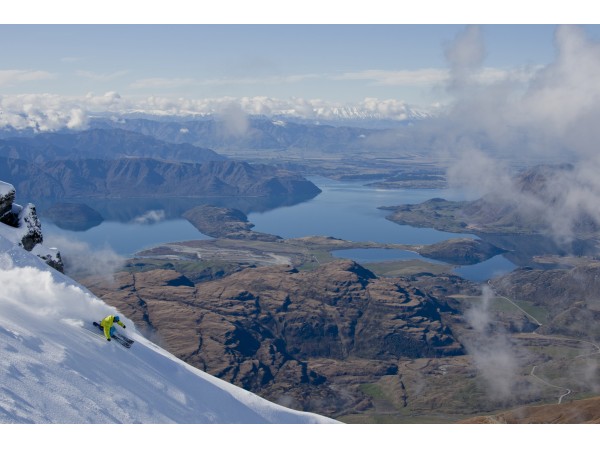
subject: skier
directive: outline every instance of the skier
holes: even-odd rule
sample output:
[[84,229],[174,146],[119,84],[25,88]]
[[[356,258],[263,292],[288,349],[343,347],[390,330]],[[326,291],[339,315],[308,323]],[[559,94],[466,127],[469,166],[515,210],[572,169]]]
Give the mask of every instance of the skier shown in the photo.
[[120,317],[117,315],[109,315],[100,321],[100,325],[103,329],[106,337],[109,342],[113,336],[115,332],[115,328],[113,324],[115,322],[124,328],[126,328],[126,325],[120,321]]

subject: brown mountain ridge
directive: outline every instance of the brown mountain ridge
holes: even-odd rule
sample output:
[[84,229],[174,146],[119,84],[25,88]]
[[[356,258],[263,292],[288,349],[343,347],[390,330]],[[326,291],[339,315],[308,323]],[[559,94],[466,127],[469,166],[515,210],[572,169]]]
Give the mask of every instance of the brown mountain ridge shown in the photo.
[[[296,408],[331,413],[358,408],[369,399],[360,389],[360,384],[398,373],[398,358],[418,358],[459,355],[464,351],[445,324],[444,315],[453,313],[447,305],[425,294],[402,279],[382,279],[353,261],[339,260],[319,266],[318,270],[301,272],[286,265],[245,269],[221,279],[195,284],[175,270],[155,270],[134,273],[118,272],[112,285],[102,280],[86,280],[86,285],[95,293],[130,317],[145,331],[156,336],[169,351],[194,366],[265,397]],[[350,372],[362,375],[349,377]]]

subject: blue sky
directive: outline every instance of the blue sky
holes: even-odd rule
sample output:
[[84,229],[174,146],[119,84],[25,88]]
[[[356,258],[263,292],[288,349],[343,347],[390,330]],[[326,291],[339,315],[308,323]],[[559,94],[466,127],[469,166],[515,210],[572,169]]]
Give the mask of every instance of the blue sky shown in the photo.
[[[252,96],[317,98],[329,101],[355,101],[370,97],[399,99],[413,104],[424,105],[443,99],[439,88],[441,73],[447,66],[443,50],[465,26],[458,25],[126,25],[2,25],[0,29],[0,41],[12,43],[0,49],[0,87],[5,94],[44,93],[81,96],[91,92],[97,94],[112,91],[129,96],[243,97]],[[486,50],[485,67],[508,70],[534,65],[546,64],[553,58],[553,25],[519,26],[482,26]],[[599,33],[594,26],[591,33]]]
[[[419,9],[396,6],[377,0],[366,2],[317,2],[313,0],[287,3],[282,15],[282,3],[269,0],[219,2],[220,7],[199,5],[189,11],[188,3],[177,0],[167,2],[147,1],[142,12],[133,7],[120,7],[123,2],[107,0],[93,9],[73,1],[43,2],[34,1],[5,13],[6,24],[0,26],[0,109],[0,123],[12,123],[26,115],[47,116],[44,120],[58,124],[70,120],[73,126],[80,123],[80,115],[105,110],[116,113],[136,110],[181,114],[215,112],[233,103],[249,114],[292,110],[298,113],[351,105],[402,118],[407,108],[430,111],[453,100],[453,93],[447,88],[452,74],[447,51],[466,28],[462,20],[489,23],[504,19],[539,17],[539,11],[528,11],[512,0],[495,9],[493,3],[486,2],[485,16],[469,14],[483,3],[460,0],[453,3],[424,0]],[[555,60],[555,25],[519,25],[517,19],[513,25],[484,25],[477,27],[476,40],[483,46],[477,62],[477,80],[484,85],[506,80],[526,85],[538,70]],[[600,41],[600,26],[584,26],[586,39]],[[411,25],[413,19],[447,20],[449,24]],[[223,25],[212,24],[211,19],[221,22],[228,19],[243,24]],[[468,14],[456,14],[460,6],[471,7]],[[519,15],[510,13],[516,3]],[[200,22],[196,25],[183,25],[179,22]],[[574,11],[581,0],[573,0]],[[349,25],[358,18],[361,25]],[[400,22],[396,26],[381,23]]]

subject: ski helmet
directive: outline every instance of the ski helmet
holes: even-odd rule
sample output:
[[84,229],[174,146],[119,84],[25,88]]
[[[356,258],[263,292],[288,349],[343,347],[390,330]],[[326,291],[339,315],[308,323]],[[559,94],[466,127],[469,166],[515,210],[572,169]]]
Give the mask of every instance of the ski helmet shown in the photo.
[[118,322],[120,321],[120,317],[117,315],[115,316],[114,317],[114,321]]

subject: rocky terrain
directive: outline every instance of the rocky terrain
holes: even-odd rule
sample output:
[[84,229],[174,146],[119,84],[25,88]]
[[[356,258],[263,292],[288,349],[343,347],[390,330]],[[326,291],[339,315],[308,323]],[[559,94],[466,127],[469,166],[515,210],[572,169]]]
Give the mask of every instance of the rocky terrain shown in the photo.
[[386,217],[392,221],[402,225],[406,224],[419,227],[440,229],[444,231],[461,233],[473,229],[464,219],[462,213],[463,208],[470,204],[467,202],[456,202],[438,198],[434,198],[419,204],[411,204],[395,206],[383,206],[379,208],[383,210],[391,211],[390,215]]
[[[424,422],[445,423],[527,404],[552,403],[569,392],[563,403],[595,392],[597,368],[594,364],[600,352],[590,334],[563,335],[561,330],[551,329],[547,305],[519,298],[492,283],[497,293],[482,295],[481,287],[452,274],[420,272],[417,260],[411,274],[400,277],[381,277],[348,259],[307,264],[326,247],[337,244],[326,238],[306,238],[281,242],[233,240],[196,241],[203,246],[194,247],[193,242],[165,245],[134,260],[110,282],[106,277],[83,279],[89,289],[133,318],[139,327],[175,354],[207,371],[284,405],[328,414],[345,422],[372,423]],[[291,264],[301,264],[308,268],[300,271]],[[271,256],[262,252],[266,246],[271,246]],[[189,258],[197,252],[206,260]],[[287,253],[275,253],[283,245]]]
[[39,257],[52,267],[62,272],[64,269],[63,263],[59,251],[55,248],[48,248],[43,245],[43,236],[41,228],[41,224],[36,211],[35,205],[29,203],[24,206],[15,203],[16,189],[10,184],[0,180],[0,234],[14,243]]
[[498,292],[506,296],[516,297],[544,310],[544,321],[538,332],[545,334],[555,334],[589,340],[595,342],[600,341],[600,329],[598,325],[600,318],[600,261],[589,260],[584,263],[580,261],[578,266],[570,268],[546,270],[521,269],[494,280],[493,285]]
[[[444,266],[423,265],[422,260],[402,261],[402,270],[394,262],[367,265],[381,275],[350,261],[332,259],[331,250],[368,245],[324,237],[308,237],[285,240],[216,239],[166,244],[143,252],[110,280],[105,277],[82,279],[91,290],[135,319],[138,326],[177,355],[210,372],[284,405],[328,414],[345,422],[372,423],[424,422],[445,423],[520,406],[570,401],[597,393],[597,360],[600,350],[595,342],[594,288],[595,261],[575,258],[577,265],[547,275],[556,279],[555,290],[564,294],[566,310],[561,307],[562,300],[543,288],[548,283],[543,271],[525,269],[491,282],[492,291],[485,294],[480,286],[444,271]],[[579,307],[577,299],[587,299],[590,307],[576,315],[564,314]],[[514,290],[523,283],[525,296]],[[569,334],[557,325],[570,324]],[[246,227],[242,216],[232,215]],[[526,274],[531,274],[529,289]]]
[[132,318],[147,332],[164,341],[164,345],[180,358],[213,374],[272,399],[297,407],[331,413],[368,407],[370,397],[360,390],[360,384],[376,381],[383,376],[398,376],[397,360],[406,358],[445,357],[462,354],[463,350],[445,323],[452,310],[447,304],[427,295],[402,280],[382,279],[355,263],[342,260],[322,265],[319,270],[302,272],[285,265],[246,269],[223,278],[197,284],[175,270],[155,270],[116,274],[114,283],[106,285],[106,280],[86,280],[86,285],[97,294]]
[[[526,257],[551,270],[525,268],[491,282],[489,290],[448,273],[450,266],[419,261],[364,265],[331,257],[332,249],[357,248],[401,248],[453,264],[472,264],[508,250],[514,257],[511,241],[500,235],[484,240],[461,239],[425,246],[406,246],[398,244],[355,243],[326,237],[287,239],[253,232],[244,212],[228,208],[204,205],[187,210],[186,217],[201,231],[217,239],[166,244],[143,252],[112,278],[88,278],[80,280],[94,292],[135,320],[138,327],[179,357],[208,372],[286,406],[330,415],[346,422],[452,422],[472,416],[490,416],[517,406],[560,402],[567,403],[598,393],[597,301],[597,260],[572,258],[577,263],[569,266],[566,258],[537,252],[537,248],[552,249],[523,233]],[[429,202],[442,222],[456,220],[456,211],[445,207],[442,199]]]
[[505,253],[506,251],[482,240],[477,240],[462,238],[451,239],[437,243],[418,247],[417,251],[422,256],[442,261],[449,264],[468,265],[479,263],[499,254]]

